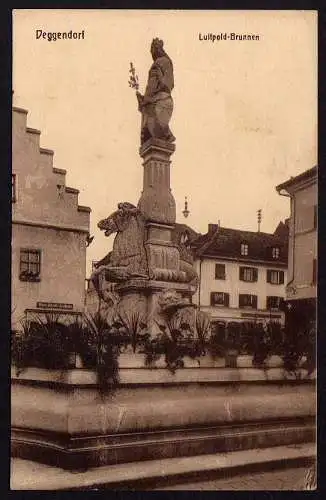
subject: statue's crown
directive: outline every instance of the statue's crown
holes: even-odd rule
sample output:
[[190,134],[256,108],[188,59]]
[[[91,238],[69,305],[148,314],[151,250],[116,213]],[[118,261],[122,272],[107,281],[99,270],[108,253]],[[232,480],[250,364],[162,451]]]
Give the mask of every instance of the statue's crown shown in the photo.
[[164,43],[163,40],[162,40],[158,38],[154,38],[152,41],[152,45],[153,45],[163,48]]

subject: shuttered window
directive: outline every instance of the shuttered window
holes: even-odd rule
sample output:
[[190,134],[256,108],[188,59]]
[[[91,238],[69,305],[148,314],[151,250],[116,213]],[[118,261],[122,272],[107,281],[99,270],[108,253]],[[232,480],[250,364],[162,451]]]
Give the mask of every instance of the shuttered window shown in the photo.
[[277,270],[273,270],[269,269],[268,271],[267,269],[267,282],[271,284],[284,284],[284,271]]
[[258,280],[258,269],[256,268],[250,267],[246,267],[240,266],[239,271],[239,279],[242,281],[250,282],[254,282]]
[[211,292],[211,306],[222,306],[229,307],[229,295],[228,293],[220,292]]
[[246,294],[240,294],[239,297],[239,307],[242,308],[250,308],[257,309],[257,297],[256,295]]
[[215,279],[220,279],[225,280],[225,264],[215,264]]
[[266,308],[269,310],[273,309],[278,310],[280,309],[284,299],[282,297],[276,296],[268,296],[267,299]]

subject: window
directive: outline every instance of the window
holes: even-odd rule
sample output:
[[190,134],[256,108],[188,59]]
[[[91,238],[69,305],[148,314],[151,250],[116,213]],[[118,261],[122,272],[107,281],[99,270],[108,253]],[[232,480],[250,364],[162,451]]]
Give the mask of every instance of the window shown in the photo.
[[252,308],[257,309],[257,297],[256,295],[244,294],[240,294],[239,297],[239,307],[242,308]]
[[189,241],[189,236],[187,232],[185,232],[181,234],[180,241],[181,244],[186,245]]
[[316,285],[317,281],[317,260],[315,259],[313,259],[313,263],[312,280],[312,284],[315,285]]
[[280,255],[280,248],[278,247],[273,247],[272,250],[272,258],[275,259],[279,259]]
[[220,292],[211,292],[211,306],[223,306],[228,307],[229,305],[229,295],[228,293]]
[[267,300],[266,307],[268,310],[274,309],[278,310],[280,309],[284,299],[282,297],[274,296],[267,296]]
[[40,250],[26,249],[20,250],[20,280],[25,281],[40,281],[40,272],[41,254]]
[[216,264],[215,267],[215,279],[220,279],[225,280],[225,264]]
[[273,284],[283,284],[284,282],[284,271],[274,270],[267,270],[267,282]]
[[241,243],[241,255],[246,256],[248,255],[248,244],[244,243]]
[[318,212],[317,205],[314,205],[314,215],[313,228],[316,229],[317,227],[318,216]]
[[12,174],[12,190],[11,195],[12,193],[12,201],[13,203],[16,202],[17,198],[16,187],[16,174]]
[[254,282],[258,280],[258,270],[257,268],[247,267],[242,267],[242,265],[239,269],[239,279],[242,281],[250,282]]

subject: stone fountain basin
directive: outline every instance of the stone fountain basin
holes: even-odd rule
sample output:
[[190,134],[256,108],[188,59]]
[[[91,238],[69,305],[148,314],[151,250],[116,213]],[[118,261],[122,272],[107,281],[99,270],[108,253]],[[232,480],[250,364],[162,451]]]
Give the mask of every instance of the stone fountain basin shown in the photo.
[[[314,439],[316,397],[314,376],[300,380],[286,379],[279,368],[266,370],[213,368],[186,368],[178,370],[174,375],[163,368],[150,369],[142,368],[120,368],[121,383],[114,393],[102,397],[98,392],[96,384],[96,375],[93,371],[81,369],[61,371],[30,368],[17,378],[13,369],[11,397],[12,455],[61,466],[68,469],[93,467],[99,465],[178,456],[185,456],[222,451],[309,442]],[[307,376],[303,370],[302,377]]]

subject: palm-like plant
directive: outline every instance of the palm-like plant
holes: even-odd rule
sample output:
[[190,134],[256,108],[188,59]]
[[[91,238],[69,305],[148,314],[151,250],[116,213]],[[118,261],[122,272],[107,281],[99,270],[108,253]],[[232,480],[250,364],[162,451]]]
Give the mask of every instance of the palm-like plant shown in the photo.
[[134,311],[130,312],[126,310],[117,314],[117,317],[124,329],[127,337],[127,340],[131,345],[134,354],[135,353],[138,345],[145,342],[149,336],[146,332],[147,325],[144,320],[143,315],[138,311]]
[[199,347],[201,351],[201,353],[205,354],[206,352],[205,348],[208,342],[208,338],[210,331],[210,319],[208,314],[203,312],[203,311],[198,310],[200,311],[196,311],[195,322],[198,340]]
[[93,317],[90,313],[85,313],[85,321],[88,328],[89,336],[88,343],[89,349],[95,351],[96,357],[96,367],[98,386],[101,393],[104,393],[114,389],[119,382],[119,366],[118,361],[119,351],[119,347],[110,332],[111,328],[98,312]]

